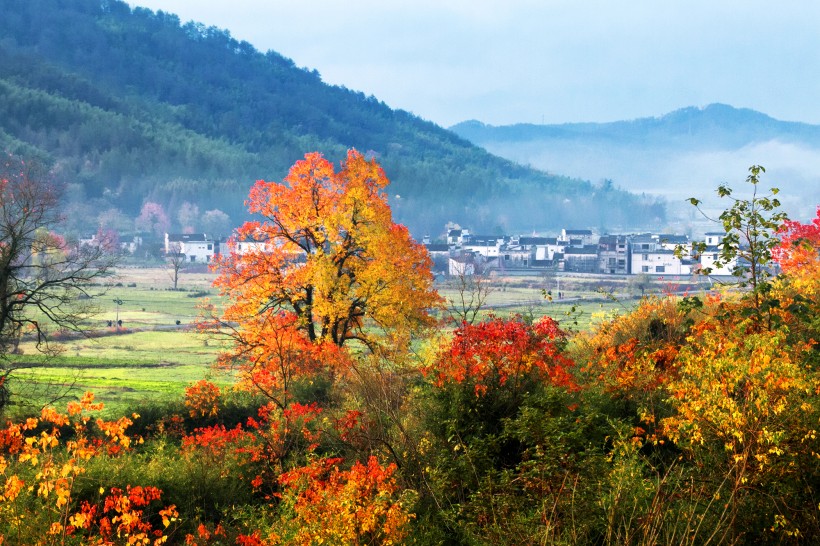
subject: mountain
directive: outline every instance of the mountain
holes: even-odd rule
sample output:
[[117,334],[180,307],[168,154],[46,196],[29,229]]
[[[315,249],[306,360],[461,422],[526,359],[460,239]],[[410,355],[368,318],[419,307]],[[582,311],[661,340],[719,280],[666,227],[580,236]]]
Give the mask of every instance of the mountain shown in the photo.
[[[795,217],[812,217],[820,198],[820,125],[777,120],[757,111],[720,104],[713,104],[702,108],[688,107],[657,117],[607,123],[572,123],[556,125],[521,124],[505,126],[491,126],[475,121],[467,121],[451,127],[452,131],[495,154],[526,165],[618,186],[634,192],[645,192],[662,195],[670,199],[672,216],[687,217],[691,211],[681,204],[690,196],[710,198],[718,184],[727,183],[740,190],[749,165],[758,164],[768,168],[763,180],[764,185],[779,187],[786,210]],[[711,207],[720,208],[719,200],[710,199]]]
[[541,172],[492,155],[443,128],[344,87],[325,85],[316,71],[296,67],[292,61],[272,51],[262,53],[223,30],[191,22],[182,25],[176,15],[133,7],[117,0],[0,0],[0,146],[10,152],[39,157],[53,165],[58,176],[69,184],[70,229],[78,231],[96,227],[99,211],[107,211],[125,225],[146,201],[159,202],[173,215],[187,201],[202,210],[217,208],[229,214],[234,224],[242,219],[247,191],[255,179],[279,180],[304,153],[319,150],[332,160],[340,160],[350,146],[378,158],[392,182],[388,190],[396,218],[417,233],[439,233],[448,219],[482,230],[557,228],[563,226],[639,226],[664,220],[663,203],[610,187],[602,188],[583,180]]

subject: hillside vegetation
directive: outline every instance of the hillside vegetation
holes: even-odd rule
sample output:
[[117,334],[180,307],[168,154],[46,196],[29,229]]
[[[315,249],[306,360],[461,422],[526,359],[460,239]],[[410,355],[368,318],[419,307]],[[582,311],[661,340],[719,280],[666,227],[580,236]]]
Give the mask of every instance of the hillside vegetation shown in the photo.
[[477,230],[551,228],[563,226],[644,225],[664,219],[663,205],[611,188],[596,188],[586,181],[540,172],[491,155],[450,132],[358,92],[324,84],[318,72],[296,67],[292,61],[272,51],[261,53],[247,43],[234,40],[227,31],[191,22],[183,24],[172,14],[135,8],[116,0],[4,0],[0,32],[0,146],[16,154],[41,157],[54,165],[61,178],[70,184],[76,230],[94,232],[97,213],[113,208],[133,218],[145,201],[158,202],[173,214],[185,201],[197,204],[202,211],[218,207],[239,223],[248,189],[256,179],[279,180],[293,161],[317,149],[334,161],[342,158],[349,147],[379,158],[392,182],[389,191],[397,218],[416,232],[438,233],[448,219],[470,224]]

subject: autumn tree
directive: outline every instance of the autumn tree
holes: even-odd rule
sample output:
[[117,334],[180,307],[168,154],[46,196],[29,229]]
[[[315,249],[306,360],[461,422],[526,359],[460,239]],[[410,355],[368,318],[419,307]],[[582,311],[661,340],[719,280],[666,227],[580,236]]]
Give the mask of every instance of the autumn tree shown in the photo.
[[185,201],[182,204],[177,212],[177,219],[181,228],[183,233],[194,233],[195,230],[199,221],[199,207],[195,204]]
[[773,251],[773,257],[785,272],[793,272],[817,262],[820,254],[820,205],[815,217],[811,222],[804,224],[794,220],[786,220],[778,232],[780,243]]
[[160,237],[169,230],[170,225],[170,221],[164,209],[160,204],[148,201],[144,204],[139,215],[135,221],[135,226],[137,230],[149,233],[154,235]]
[[388,180],[380,165],[352,149],[338,171],[320,153],[310,153],[292,167],[282,183],[259,181],[253,187],[247,202],[251,213],[260,215],[262,219],[245,223],[238,231],[235,241],[249,240],[259,242],[250,252],[229,254],[216,261],[220,274],[216,283],[231,300],[223,317],[224,322],[236,321],[239,333],[256,335],[276,321],[259,321],[264,317],[282,314],[296,316],[295,326],[311,342],[328,342],[341,347],[355,340],[374,350],[386,337],[407,339],[411,333],[433,322],[429,312],[441,302],[432,287],[430,260],[423,247],[414,241],[405,227],[394,223],[384,192]]
[[[90,302],[89,284],[110,272],[114,258],[105,255],[103,247],[66,245],[64,239],[50,231],[62,221],[59,213],[60,191],[47,170],[39,163],[30,163],[9,156],[0,167],[0,388],[5,395],[6,380],[15,367],[8,357],[16,348],[22,335],[31,335],[40,349],[47,351],[50,329],[83,330],[82,321],[92,309],[83,302]],[[5,400],[5,396],[0,396],[0,408]]]
[[204,212],[200,220],[201,225],[204,232],[213,236],[216,237],[226,236],[231,230],[231,222],[229,216],[219,209],[213,209]]

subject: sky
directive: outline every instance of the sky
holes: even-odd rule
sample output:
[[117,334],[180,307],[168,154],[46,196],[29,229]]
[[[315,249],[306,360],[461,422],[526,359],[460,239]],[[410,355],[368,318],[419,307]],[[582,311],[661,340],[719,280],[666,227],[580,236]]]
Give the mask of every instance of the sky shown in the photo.
[[297,66],[318,70],[325,82],[372,95],[393,108],[403,109],[445,127],[471,119],[494,125],[529,123],[601,122],[659,116],[682,107],[701,106],[717,102],[758,110],[778,119],[820,124],[820,2],[755,0],[496,0],[137,0],[128,4],[177,14],[183,23],[191,20],[229,30],[234,38],[247,41],[261,51],[273,50],[293,60]]

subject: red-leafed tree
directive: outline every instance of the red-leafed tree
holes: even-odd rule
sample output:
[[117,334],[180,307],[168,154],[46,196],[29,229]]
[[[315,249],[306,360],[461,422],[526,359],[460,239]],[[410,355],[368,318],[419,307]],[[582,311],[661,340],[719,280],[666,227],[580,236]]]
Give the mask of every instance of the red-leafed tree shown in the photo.
[[804,224],[797,221],[786,220],[778,232],[782,243],[773,250],[774,257],[785,272],[791,272],[817,261],[820,250],[820,206],[818,206],[816,216],[811,222]]
[[541,379],[560,386],[575,388],[574,380],[568,371],[573,363],[561,352],[566,335],[552,318],[546,317],[530,325],[519,318],[507,319],[494,317],[486,321],[474,324],[465,323],[456,330],[452,340],[427,373],[433,376],[437,384],[462,383],[472,385],[477,396],[484,394],[492,386],[507,386],[514,391],[523,382],[529,379]]

